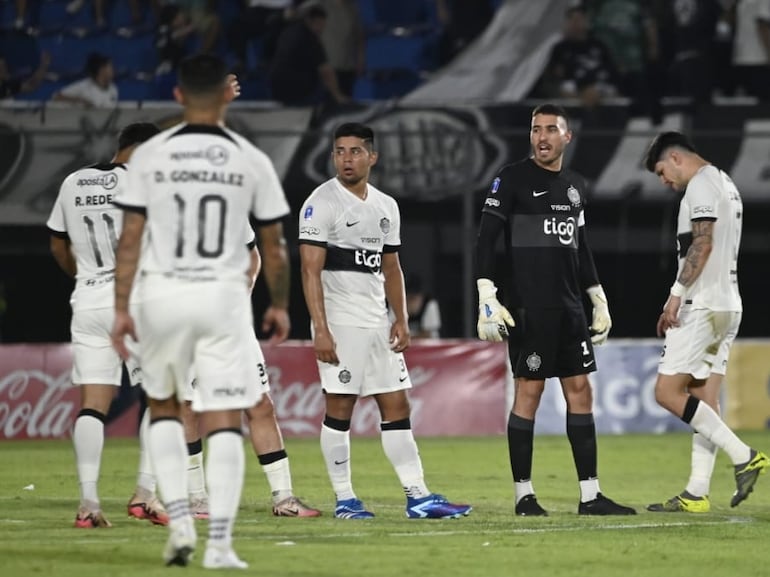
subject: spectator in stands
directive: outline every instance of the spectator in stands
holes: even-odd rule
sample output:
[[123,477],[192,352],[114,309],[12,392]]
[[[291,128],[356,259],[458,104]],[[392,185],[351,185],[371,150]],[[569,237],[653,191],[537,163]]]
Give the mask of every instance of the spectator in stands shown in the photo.
[[335,73],[340,91],[348,98],[352,98],[356,79],[364,72],[366,49],[364,27],[356,0],[321,0],[320,4],[327,10],[327,21],[322,34],[322,40],[329,62]]
[[179,6],[185,14],[186,18],[192,25],[199,38],[197,49],[197,53],[211,53],[216,52],[216,47],[220,38],[221,28],[221,20],[217,11],[217,0],[174,0],[173,3]]
[[295,16],[294,0],[243,0],[243,9],[233,24],[230,36],[231,48],[236,60],[235,70],[244,70],[248,59],[247,54],[250,40],[257,39],[262,43],[262,56],[266,63],[273,58],[279,35],[285,24]]
[[43,81],[47,73],[50,62],[50,54],[47,52],[42,52],[40,58],[39,66],[31,76],[25,78],[21,77],[14,77],[9,70],[4,58],[0,54],[0,100],[5,99],[12,98],[19,94],[33,92]]
[[435,0],[438,19],[442,27],[439,51],[440,64],[445,64],[449,62],[484,31],[494,16],[495,9],[492,0]]
[[158,66],[156,70],[157,76],[175,71],[180,61],[187,55],[187,39],[194,31],[194,27],[187,19],[185,14],[177,4],[165,4],[160,11],[159,26],[156,32],[155,44],[158,51]]
[[410,333],[413,338],[436,338],[440,337],[441,321],[440,310],[438,302],[430,293],[426,292],[421,277],[416,274],[411,274],[406,277],[405,287],[407,312],[409,316],[409,323]]
[[585,7],[581,5],[573,5],[566,10],[563,37],[553,48],[542,81],[543,96],[550,98],[556,97],[579,98],[586,107],[596,106],[604,97],[618,94],[616,70],[608,48],[603,42],[590,34],[588,18]]
[[[17,30],[25,30],[30,34],[37,34],[39,31],[35,25],[37,24],[37,17],[30,18],[28,11],[28,4],[27,0],[15,0],[15,15],[14,28]],[[36,4],[35,8],[39,8]]]
[[671,39],[670,52],[667,60],[670,64],[668,70],[668,92],[674,95],[691,98],[696,105],[710,101],[714,83],[713,72],[714,48],[717,24],[724,10],[720,0],[660,1],[662,13],[660,25],[662,29],[661,35]]
[[770,99],[770,0],[737,0],[735,7],[735,31],[733,49],[733,70],[735,77],[736,86],[746,94],[764,100]]
[[86,69],[87,77],[67,85],[53,95],[53,100],[58,101],[82,104],[87,107],[99,107],[103,108],[114,107],[118,100],[118,90],[113,80],[114,74],[111,58],[99,53],[93,53],[87,58]]
[[[105,28],[106,26],[104,4],[104,0],[93,0],[94,20],[95,25],[99,28]],[[81,10],[85,4],[85,0],[73,0],[67,4],[66,9],[67,13],[71,14],[75,14]]]
[[295,106],[304,106],[320,104],[330,99],[337,103],[343,103],[349,100],[339,89],[336,76],[327,58],[321,38],[327,18],[326,9],[314,2],[308,2],[300,7],[298,19],[284,29],[279,38],[275,55],[270,67],[270,76],[273,98],[286,105]]
[[654,81],[650,78],[659,65],[658,33],[654,18],[646,3],[641,0],[595,0],[590,4],[591,28],[594,35],[608,47],[618,74],[618,82],[621,93],[632,100],[632,114],[647,113],[653,115],[656,120],[661,118],[660,99],[663,90],[655,90],[662,83]]

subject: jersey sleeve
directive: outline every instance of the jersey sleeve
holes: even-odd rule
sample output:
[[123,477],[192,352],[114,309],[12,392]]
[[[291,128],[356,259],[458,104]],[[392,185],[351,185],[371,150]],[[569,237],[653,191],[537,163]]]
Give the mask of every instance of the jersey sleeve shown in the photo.
[[719,195],[719,191],[715,185],[706,177],[702,174],[698,174],[688,184],[685,196],[687,200],[686,204],[689,206],[689,218],[692,221],[705,220],[716,220],[717,216],[717,207]]
[[504,167],[498,174],[492,182],[486,196],[482,210],[482,212],[493,215],[506,221],[511,212],[514,198],[513,189],[515,182],[511,169]]
[[63,207],[63,199],[62,201],[63,192],[69,179],[66,179],[61,186],[47,223],[47,227],[51,233],[57,236],[66,237],[68,234]]
[[148,180],[150,176],[148,164],[148,159],[151,153],[151,148],[141,145],[133,152],[131,162],[127,166],[125,185],[117,192],[113,198],[113,204],[121,209],[143,213],[146,213],[147,203],[146,191],[150,188]]
[[381,227],[385,232],[383,252],[397,252],[401,245],[400,234],[401,222],[400,211],[397,202],[391,198],[391,214],[389,223],[381,222]]
[[316,194],[312,194],[304,203],[300,212],[299,219],[299,243],[313,244],[321,246],[326,246],[333,221],[332,216],[332,208],[328,203],[320,202],[321,200]]
[[262,152],[254,147],[253,151],[256,170],[256,192],[252,209],[252,215],[259,225],[265,225],[285,217],[290,211],[281,182],[271,160]]

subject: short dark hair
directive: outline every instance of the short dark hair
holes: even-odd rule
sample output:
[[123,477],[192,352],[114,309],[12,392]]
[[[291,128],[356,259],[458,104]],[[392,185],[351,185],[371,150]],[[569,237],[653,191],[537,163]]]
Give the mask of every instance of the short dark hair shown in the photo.
[[85,66],[85,71],[89,77],[94,78],[104,66],[110,63],[111,59],[105,55],[97,52],[93,52],[88,55]]
[[360,138],[372,147],[374,146],[374,131],[368,126],[362,123],[350,122],[339,125],[334,132],[334,138],[335,142],[339,138],[347,136],[352,136]]
[[183,92],[193,95],[208,95],[223,90],[228,71],[224,60],[217,55],[209,54],[198,54],[182,59],[178,69],[178,84]]
[[672,147],[677,147],[695,153],[695,148],[689,139],[683,133],[676,131],[670,131],[661,133],[653,139],[645,155],[644,164],[646,168],[649,172],[655,172],[655,166],[667,150]]
[[560,105],[552,103],[544,103],[535,107],[532,112],[532,117],[541,114],[559,116],[563,117],[568,127],[569,127],[570,120],[566,109]]
[[125,126],[120,132],[118,138],[118,150],[122,150],[131,146],[143,143],[158,134],[160,130],[155,124],[147,122],[138,122]]

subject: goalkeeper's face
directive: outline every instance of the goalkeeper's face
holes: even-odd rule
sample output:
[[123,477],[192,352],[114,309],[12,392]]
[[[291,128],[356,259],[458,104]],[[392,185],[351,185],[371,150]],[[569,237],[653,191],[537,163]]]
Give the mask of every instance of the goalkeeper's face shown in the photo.
[[377,153],[371,149],[371,144],[358,137],[352,136],[339,137],[335,142],[332,154],[334,165],[339,179],[347,186],[353,186],[368,179],[371,168],[377,161]]

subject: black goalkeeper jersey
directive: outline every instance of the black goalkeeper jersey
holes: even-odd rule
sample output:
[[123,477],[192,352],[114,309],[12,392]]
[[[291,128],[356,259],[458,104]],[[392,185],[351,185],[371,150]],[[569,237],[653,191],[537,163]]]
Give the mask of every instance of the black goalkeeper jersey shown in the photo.
[[566,168],[558,173],[541,168],[529,158],[502,168],[493,182],[485,200],[483,212],[498,217],[506,223],[506,253],[511,267],[507,281],[507,304],[514,308],[525,307],[559,308],[582,306],[582,293],[578,234],[585,221],[583,212],[587,187],[584,177]]

